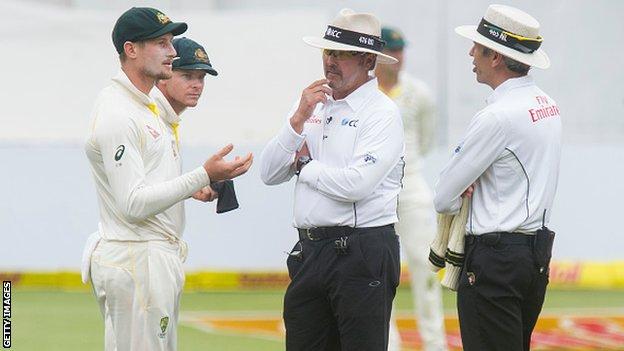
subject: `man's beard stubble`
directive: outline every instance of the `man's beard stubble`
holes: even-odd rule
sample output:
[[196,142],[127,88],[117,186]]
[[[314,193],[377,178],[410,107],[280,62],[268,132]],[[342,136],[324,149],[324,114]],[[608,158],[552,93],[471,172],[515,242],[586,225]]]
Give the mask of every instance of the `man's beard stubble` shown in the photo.
[[172,71],[167,72],[162,70],[156,72],[146,67],[143,70],[144,75],[153,79],[156,81],[161,80],[166,80],[171,78],[173,74]]

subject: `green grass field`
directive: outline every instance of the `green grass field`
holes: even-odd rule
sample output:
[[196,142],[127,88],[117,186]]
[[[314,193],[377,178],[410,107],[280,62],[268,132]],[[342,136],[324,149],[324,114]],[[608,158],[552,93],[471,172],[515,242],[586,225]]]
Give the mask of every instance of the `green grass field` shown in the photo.
[[[103,350],[103,325],[97,305],[91,293],[85,292],[36,291],[15,289],[12,296],[13,304],[12,308],[13,350],[51,351],[58,350]],[[183,296],[181,309],[183,314],[193,312],[228,313],[239,312],[280,314],[284,290],[253,290],[195,293],[187,293]],[[179,349],[183,351],[205,350],[254,351],[284,350],[283,344],[279,339],[259,338],[224,332],[199,330],[183,322],[179,327]],[[543,313],[557,313],[561,311],[619,311],[624,315],[624,291],[549,290]],[[396,307],[400,313],[408,312],[412,308],[411,297],[408,289],[399,289],[396,300]],[[455,313],[455,294],[445,291],[444,304],[447,314]]]

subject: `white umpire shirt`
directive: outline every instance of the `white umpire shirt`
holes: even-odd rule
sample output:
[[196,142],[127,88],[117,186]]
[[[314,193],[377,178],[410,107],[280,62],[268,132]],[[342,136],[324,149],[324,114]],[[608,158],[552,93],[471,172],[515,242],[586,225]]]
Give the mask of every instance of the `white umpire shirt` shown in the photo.
[[187,173],[180,175],[180,166],[175,139],[165,123],[159,116],[157,105],[153,99],[136,88],[124,73],[120,72],[113,80],[112,84],[103,90],[97,98],[92,115],[92,129],[85,146],[85,150],[94,176],[100,211],[100,234],[104,239],[137,241],[170,239],[181,236],[183,227],[183,206],[179,203],[210,183],[209,178],[203,167],[199,167]]
[[466,227],[468,233],[477,235],[496,231],[530,233],[540,228],[546,210],[545,224],[548,224],[558,180],[561,144],[561,117],[556,102],[534,84],[533,77],[525,76],[507,80],[495,89],[487,100],[487,106],[473,117],[464,140],[457,147],[452,158],[441,173],[435,189],[435,206],[437,211],[443,213],[457,213],[461,205],[460,195],[474,182],[476,187],[471,199],[471,209]]
[[[296,182],[294,206],[294,227],[307,228],[332,226],[375,227],[397,222],[397,198],[401,187],[404,165],[403,159],[404,142],[402,121],[396,104],[380,91],[376,79],[371,79],[342,100],[334,100],[331,96],[325,104],[319,103],[305,124],[301,136],[293,130],[288,120],[278,135],[271,140],[262,152],[261,161],[261,178],[268,186],[289,181],[295,173],[293,165],[296,152],[306,142],[313,160],[304,167]],[[288,117],[292,117],[300,102],[296,102]]]

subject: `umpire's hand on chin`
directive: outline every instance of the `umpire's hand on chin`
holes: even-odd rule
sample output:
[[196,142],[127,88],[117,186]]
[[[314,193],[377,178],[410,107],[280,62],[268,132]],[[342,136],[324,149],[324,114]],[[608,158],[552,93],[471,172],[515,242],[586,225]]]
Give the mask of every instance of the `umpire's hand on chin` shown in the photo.
[[200,190],[195,193],[192,197],[197,200],[204,202],[211,202],[218,198],[219,195],[218,192],[214,191],[210,186],[206,186]]
[[203,166],[209,177],[211,182],[215,182],[225,180],[232,179],[246,173],[253,163],[253,156],[250,152],[244,157],[237,157],[232,161],[225,160],[224,157],[230,153],[233,149],[233,144],[228,144],[207,160]]

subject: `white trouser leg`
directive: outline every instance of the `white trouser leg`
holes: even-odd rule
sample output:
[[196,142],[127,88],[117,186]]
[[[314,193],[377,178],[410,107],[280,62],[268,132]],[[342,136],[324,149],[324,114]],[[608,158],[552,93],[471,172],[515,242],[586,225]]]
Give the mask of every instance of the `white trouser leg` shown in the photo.
[[101,314],[105,324],[105,336],[104,351],[116,351],[116,347],[115,338],[113,331],[112,325],[112,321],[110,317],[110,314],[107,310],[106,302],[106,297],[103,290],[96,291],[94,287],[93,291],[99,306]]
[[177,342],[177,328],[179,301],[184,281],[184,274],[181,262],[178,256],[177,245],[159,241],[143,242],[120,242],[103,240],[96,249],[92,257],[91,275],[95,294],[105,320],[105,351],[169,351],[176,350]]
[[413,175],[404,179],[404,188],[399,199],[399,222],[397,226],[397,232],[400,236],[403,251],[406,255],[410,273],[412,293],[416,312],[417,325],[423,344],[424,350],[429,351],[447,350],[446,341],[442,300],[440,285],[434,273],[430,271],[427,265],[429,246],[435,235],[435,216],[433,208],[431,193],[422,177]]

